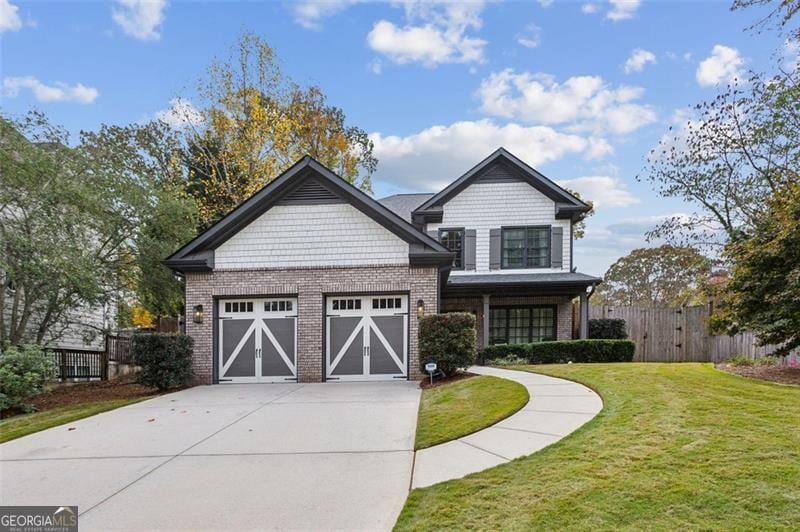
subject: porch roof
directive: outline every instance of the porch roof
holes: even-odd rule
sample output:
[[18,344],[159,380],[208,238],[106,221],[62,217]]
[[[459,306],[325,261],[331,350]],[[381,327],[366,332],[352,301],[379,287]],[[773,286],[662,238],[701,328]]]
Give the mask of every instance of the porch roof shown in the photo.
[[603,279],[578,272],[559,272],[555,273],[474,274],[460,275],[455,273],[451,274],[444,289],[444,295],[459,294],[474,294],[513,293],[521,295],[550,294],[576,295],[590,287],[601,283]]

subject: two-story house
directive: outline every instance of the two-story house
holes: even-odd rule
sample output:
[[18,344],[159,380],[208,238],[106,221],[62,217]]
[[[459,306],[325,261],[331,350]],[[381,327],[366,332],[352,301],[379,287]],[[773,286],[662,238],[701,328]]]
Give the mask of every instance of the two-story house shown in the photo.
[[[583,316],[587,308],[587,292],[601,280],[575,271],[573,264],[573,225],[590,207],[501,148],[437,194],[396,195],[376,201],[307,156],[167,259],[165,263],[186,276],[186,331],[194,340],[194,369],[198,380],[205,383],[405,379],[422,377],[417,348],[417,317],[427,313],[468,310],[477,316],[479,345],[568,339],[572,337],[572,299],[580,297]],[[580,336],[586,337],[584,318]]]

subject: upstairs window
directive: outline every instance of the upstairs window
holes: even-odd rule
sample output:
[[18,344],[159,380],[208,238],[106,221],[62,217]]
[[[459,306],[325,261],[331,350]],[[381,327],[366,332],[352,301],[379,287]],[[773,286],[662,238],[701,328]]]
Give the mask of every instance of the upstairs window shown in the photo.
[[510,269],[545,268],[550,267],[550,226],[529,226],[527,227],[502,228],[502,269]]
[[464,229],[439,229],[439,239],[443,246],[455,254],[453,265],[453,269],[459,270],[464,269],[463,254],[464,256]]

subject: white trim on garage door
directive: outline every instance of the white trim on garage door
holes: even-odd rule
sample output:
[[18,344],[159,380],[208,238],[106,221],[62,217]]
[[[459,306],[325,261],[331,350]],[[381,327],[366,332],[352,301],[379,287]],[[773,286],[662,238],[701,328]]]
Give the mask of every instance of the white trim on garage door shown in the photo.
[[218,310],[219,319],[217,364],[220,383],[252,383],[297,381],[297,298],[261,298],[255,299],[237,298],[220,300]]
[[327,380],[344,380],[353,381],[406,379],[408,374],[408,295],[394,294],[389,295],[355,296],[330,296],[326,298],[326,343],[325,356]]

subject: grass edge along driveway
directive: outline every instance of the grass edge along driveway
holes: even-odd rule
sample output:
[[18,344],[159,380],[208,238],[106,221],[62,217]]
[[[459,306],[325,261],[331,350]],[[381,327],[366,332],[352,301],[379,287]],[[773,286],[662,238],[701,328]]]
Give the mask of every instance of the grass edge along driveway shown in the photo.
[[453,529],[636,529],[659,530],[690,529],[793,529],[800,520],[800,401],[800,388],[746,379],[715,370],[710,364],[580,364],[516,368],[579,381],[601,393],[605,407],[595,418],[568,437],[533,455],[460,479],[412,491],[396,526],[397,530]]
[[72,405],[16,416],[0,421],[0,443],[4,443],[27,435],[71,422],[151,398],[152,397],[135,397],[137,398],[117,399]]
[[419,410],[416,435],[415,449],[426,448],[462,437],[497,423],[521,409],[529,400],[527,389],[519,383],[505,379],[489,376],[476,376],[430,388],[423,389]]

